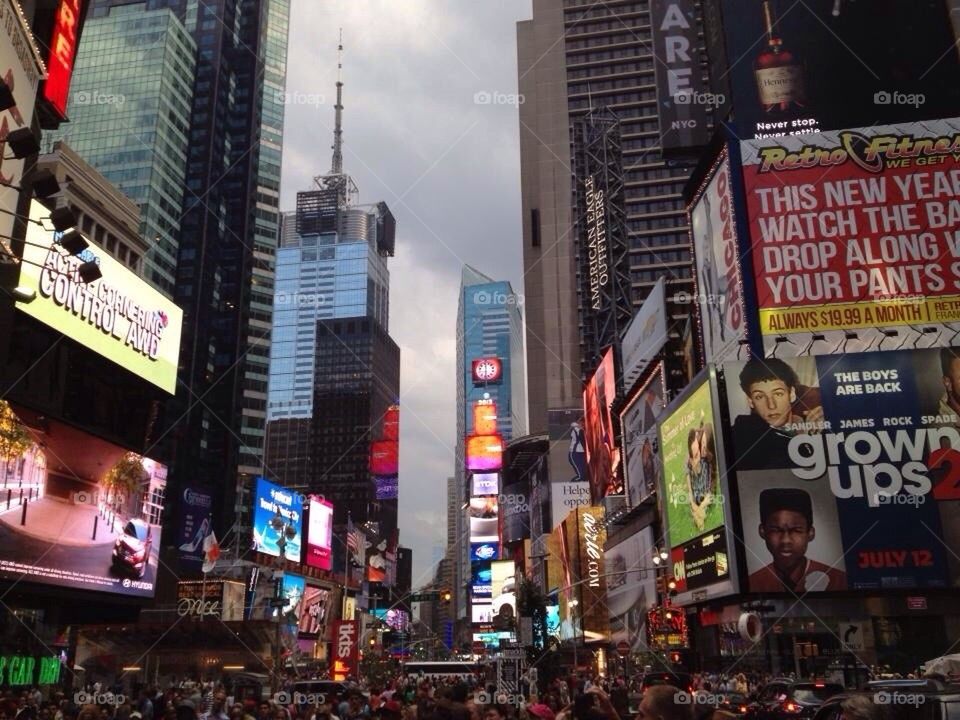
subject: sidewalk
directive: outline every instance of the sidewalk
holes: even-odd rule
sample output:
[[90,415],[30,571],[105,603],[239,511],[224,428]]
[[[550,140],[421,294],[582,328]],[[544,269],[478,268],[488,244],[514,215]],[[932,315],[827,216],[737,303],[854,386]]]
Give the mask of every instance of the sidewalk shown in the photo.
[[[112,533],[109,521],[100,517],[97,523],[96,541],[92,539],[95,520],[99,514],[95,507],[50,497],[45,497],[28,503],[26,525],[21,525],[22,507],[17,504],[9,510],[0,513],[0,521],[14,531],[42,541],[75,547],[91,547],[113,544],[121,529],[121,519],[116,520],[118,534]],[[5,508],[5,501],[0,508]]]

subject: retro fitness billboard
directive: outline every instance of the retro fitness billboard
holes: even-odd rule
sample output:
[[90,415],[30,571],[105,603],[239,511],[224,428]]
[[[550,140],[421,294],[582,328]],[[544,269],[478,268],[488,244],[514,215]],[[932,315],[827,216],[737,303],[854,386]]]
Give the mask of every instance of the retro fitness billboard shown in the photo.
[[612,423],[611,407],[617,392],[617,387],[614,364],[614,354],[612,346],[604,354],[599,366],[590,379],[584,391],[584,429],[586,445],[586,459],[588,468],[592,502],[597,503],[607,495],[623,495],[623,486],[618,476],[620,453],[613,430]]
[[[93,245],[79,257],[70,256],[58,244],[60,234],[43,227],[51,227],[48,210],[34,199],[31,206],[19,284],[37,292],[34,302],[16,304],[20,310],[107,358],[123,368],[171,393],[175,393],[182,320],[182,310],[108,253]],[[82,263],[95,258],[103,277],[91,283],[83,283],[77,270]]]
[[948,587],[960,580],[960,561],[949,549],[960,545],[960,347],[751,361],[723,366],[732,425],[748,578],[742,589],[757,592]]
[[747,331],[729,159],[725,147],[689,207],[690,231],[696,265],[696,306],[702,329],[704,354],[707,362],[714,362],[746,356],[748,350],[745,344]]
[[[960,118],[748,142],[742,145],[743,166],[761,332],[767,352],[773,349],[775,336],[801,336],[792,343],[784,343],[777,356],[801,353],[806,344],[801,340],[819,334],[842,341],[842,330],[857,331],[857,349],[866,349],[884,337],[879,328],[899,327],[901,335],[917,336],[909,327],[939,327],[960,321],[960,143]],[[825,346],[815,354],[830,352]]]
[[625,461],[625,473],[628,499],[631,506],[636,506],[656,491],[661,475],[656,421],[665,408],[664,367],[662,362],[643,386],[630,400],[620,415]]

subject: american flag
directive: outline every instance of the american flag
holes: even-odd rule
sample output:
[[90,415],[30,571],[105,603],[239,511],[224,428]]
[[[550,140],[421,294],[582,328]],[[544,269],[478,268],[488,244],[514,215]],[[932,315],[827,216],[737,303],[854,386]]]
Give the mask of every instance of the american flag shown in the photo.
[[362,531],[358,530],[354,525],[351,518],[348,517],[347,530],[347,548],[351,551],[354,562],[362,567],[365,547],[365,537]]

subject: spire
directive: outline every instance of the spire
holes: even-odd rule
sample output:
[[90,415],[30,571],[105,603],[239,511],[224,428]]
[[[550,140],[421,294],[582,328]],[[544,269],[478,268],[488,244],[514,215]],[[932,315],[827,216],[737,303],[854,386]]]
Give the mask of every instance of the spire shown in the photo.
[[342,78],[342,53],[343,49],[342,40],[342,29],[341,27],[338,49],[338,73],[336,87],[336,92],[337,96],[335,108],[335,120],[333,154],[331,174],[337,175],[342,174],[343,170],[342,153],[342,89],[343,85]]

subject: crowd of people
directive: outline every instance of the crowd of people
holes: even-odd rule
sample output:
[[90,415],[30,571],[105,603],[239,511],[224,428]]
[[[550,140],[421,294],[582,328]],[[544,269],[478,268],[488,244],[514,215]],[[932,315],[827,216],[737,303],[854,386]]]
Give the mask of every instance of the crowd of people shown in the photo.
[[[29,689],[0,691],[0,720],[735,720],[736,715],[713,705],[678,701],[677,688],[667,685],[647,687],[641,694],[637,678],[592,677],[583,674],[555,679],[544,688],[532,688],[524,676],[517,695],[504,694],[478,679],[431,680],[399,677],[381,686],[347,685],[341,694],[301,697],[295,691],[292,680],[285,682],[279,693],[258,698],[233,697],[233,688],[212,681],[205,683],[188,681],[170,682],[166,688],[143,687],[125,696],[119,686],[108,688],[96,682],[73,694]],[[691,693],[752,695],[769,679],[768,675],[748,673],[723,674],[705,673],[691,675]],[[856,717],[856,708],[851,708],[850,717]],[[863,716],[860,720],[876,720],[871,716]]]

